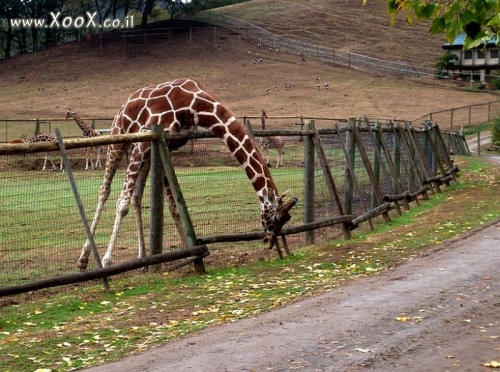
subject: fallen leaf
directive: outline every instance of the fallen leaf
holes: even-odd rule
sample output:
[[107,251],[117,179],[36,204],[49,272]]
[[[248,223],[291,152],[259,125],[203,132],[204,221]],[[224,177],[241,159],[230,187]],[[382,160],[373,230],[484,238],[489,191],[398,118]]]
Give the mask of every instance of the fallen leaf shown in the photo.
[[412,320],[412,318],[410,317],[396,317],[395,319],[402,322],[408,322]]
[[493,361],[486,363],[481,364],[486,367],[495,368],[500,368],[500,362],[496,361],[493,360]]
[[368,349],[356,348],[355,351],[360,351],[358,352],[367,353],[372,351]]

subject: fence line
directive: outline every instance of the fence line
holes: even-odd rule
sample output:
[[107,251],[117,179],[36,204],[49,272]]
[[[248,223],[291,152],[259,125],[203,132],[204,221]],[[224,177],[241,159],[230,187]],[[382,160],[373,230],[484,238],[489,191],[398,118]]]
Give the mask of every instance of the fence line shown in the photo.
[[[285,226],[280,246],[286,251],[291,244],[297,250],[304,242],[347,236],[367,222],[371,226],[389,219],[389,214],[401,214],[411,204],[441,191],[442,186],[453,182],[458,169],[452,163],[448,154],[468,154],[463,135],[459,131],[442,131],[430,121],[417,130],[406,122],[372,123],[369,120],[350,120],[342,127],[318,128],[309,120],[302,129],[275,131],[252,130],[255,137],[281,134],[286,141],[285,167],[272,169],[274,181],[284,189],[290,189],[300,204],[292,211],[293,220]],[[52,286],[74,281],[75,262],[85,237],[64,172],[41,172],[32,166],[37,153],[57,150],[57,143],[0,145],[0,253],[4,259],[0,262],[0,294],[20,293],[21,288],[34,288],[46,281]],[[262,246],[251,242],[263,238],[254,203],[242,203],[241,196],[254,193],[239,165],[219,139],[214,139],[211,132],[192,132],[167,135],[166,141],[187,138],[193,142],[191,152],[173,152],[172,159],[197,237],[196,244],[209,245],[210,254],[202,260],[210,265],[229,264],[262,254]],[[73,151],[90,146],[101,146],[112,143],[154,140],[155,133],[64,140],[83,205],[93,209],[103,172],[85,171],[76,160],[82,155]],[[183,241],[170,218],[159,224],[163,231],[153,234],[154,224],[147,223],[147,215],[153,210],[154,200],[163,199],[163,190],[156,197],[148,187],[143,201],[145,228],[150,229],[152,235],[164,235],[163,251],[177,251]],[[130,268],[147,263],[134,261],[136,243],[134,218],[125,220],[119,239],[118,264],[132,262]],[[114,219],[114,208],[107,208],[102,217],[100,230],[95,234],[96,246],[104,246]],[[203,259],[199,256],[191,257],[190,264]],[[118,192],[121,183],[113,183],[114,193]],[[60,280],[47,280],[47,278],[60,277]]]
[[[406,121],[413,125],[418,125],[427,120],[435,122],[443,129],[456,129],[493,121],[496,116],[500,115],[500,100],[478,104],[470,105],[428,113],[412,120]],[[52,133],[54,125],[58,124],[64,138],[77,138],[81,137],[81,130],[70,120],[59,118],[47,118],[25,119],[0,118],[0,142],[7,142],[10,140],[19,138],[23,135],[34,135],[47,132]],[[270,117],[276,123],[284,122],[288,119],[296,120],[296,125],[301,125],[306,120],[315,120],[316,124],[319,128],[330,127],[336,123],[344,126],[348,119],[321,117],[284,115]],[[108,134],[113,118],[84,118],[82,119],[103,134]],[[389,123],[399,119],[369,118],[370,121],[382,123]],[[243,117],[250,119],[257,119],[261,116],[248,115]],[[277,127],[283,129],[283,125],[277,123]],[[67,123],[68,125],[61,126],[61,123]]]

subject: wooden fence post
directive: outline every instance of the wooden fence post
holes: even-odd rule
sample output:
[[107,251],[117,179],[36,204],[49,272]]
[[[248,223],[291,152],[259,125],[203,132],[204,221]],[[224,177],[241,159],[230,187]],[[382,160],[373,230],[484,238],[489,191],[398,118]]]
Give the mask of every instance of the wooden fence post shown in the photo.
[[[331,202],[336,210],[339,216],[344,216],[344,213],[341,201],[328,163],[324,149],[322,145],[320,137],[316,129],[313,138],[314,146],[319,159],[326,185],[329,192]],[[351,235],[348,223],[342,223],[342,228],[343,234],[345,239],[350,239]]]
[[[173,166],[170,151],[168,150],[166,141],[164,135],[162,134],[159,139],[160,145],[159,147],[161,160],[166,178],[172,193],[172,197],[174,198],[181,221],[183,230],[185,234],[185,240],[189,247],[193,247],[197,245],[197,239],[193,224],[191,219],[179,184]],[[193,261],[196,273],[203,274],[206,272],[202,257],[198,257]]]
[[[354,170],[355,162],[355,153],[354,138],[352,128],[354,124],[353,119],[348,119],[347,124],[348,131],[346,133],[346,143],[345,147],[342,139],[342,135],[340,134],[338,125],[336,125],[336,129],[346,158],[346,164],[344,179],[344,212],[347,214],[353,214],[353,202],[354,194],[353,196],[354,187],[353,187],[356,181],[355,176]],[[361,200],[363,196],[359,195]]]
[[[411,144],[414,150],[414,153],[417,159],[421,166],[421,170],[423,175],[424,185],[431,176],[428,163],[425,160],[425,155],[421,146],[418,145],[415,135],[414,128],[407,124],[405,124]],[[435,182],[431,182],[434,186],[435,191],[439,193],[440,192],[439,185]],[[432,186],[430,189],[432,190]]]
[[[380,166],[387,180],[387,182],[391,189],[392,193],[396,194],[400,194],[403,192],[401,184],[389,151],[386,144],[382,131],[382,126],[377,122],[377,129],[378,131],[376,137],[372,132],[367,118],[365,118],[365,124],[375,144],[374,148],[376,157],[379,159]],[[395,201],[394,205],[399,215],[403,214],[400,208],[399,201]],[[386,162],[388,170],[386,168],[383,161],[382,150],[384,153]],[[408,209],[408,203],[403,199],[405,209]]]
[[[377,151],[379,147],[378,141],[372,136],[371,138],[373,146],[374,155],[372,160],[373,162],[373,170],[377,184],[380,188],[381,180],[380,175],[381,167],[380,160],[377,155]],[[381,204],[381,200],[378,200],[376,188],[375,184],[372,184],[372,198],[371,196],[372,203],[371,208],[373,209]],[[370,131],[369,124],[367,118],[365,122],[367,125]],[[361,120],[359,120],[359,126],[361,126]],[[381,188],[380,191],[381,193]]]
[[[378,180],[374,172],[369,159],[358,130],[354,124],[353,129],[354,138],[363,162],[364,166],[369,178],[373,188],[374,192],[374,198],[376,198],[377,206],[380,206],[383,202],[383,197]],[[385,221],[388,222],[390,221],[389,215],[387,211],[382,214]]]
[[[151,215],[150,238],[150,255],[153,255],[162,253],[163,237],[164,211],[164,174],[160,154],[160,148],[161,142],[157,140],[151,142],[151,164],[150,168],[151,180]],[[153,132],[158,133],[162,138],[164,135],[163,130],[163,126],[155,125],[152,128]],[[149,266],[149,271],[159,272],[161,268],[161,265]]]
[[[92,253],[93,253],[97,268],[102,270],[102,264],[99,255],[85,212],[84,208],[74,177],[64,143],[62,137],[58,128],[56,128],[55,131],[59,149],[60,149],[61,157],[64,162],[65,167],[65,171],[67,175],[71,185],[75,199],[82,221]],[[106,292],[110,291],[109,283],[106,276],[101,278]]]
[[[398,123],[394,129],[394,133],[396,134],[396,138],[404,150],[407,155],[406,157],[408,160],[408,165],[403,161],[404,166],[409,180],[410,188],[410,192],[416,192],[420,188],[424,186],[423,178],[418,170],[418,166],[416,162],[414,152],[409,143],[408,137],[406,133],[406,129],[404,128]],[[429,199],[427,194],[425,191],[423,198],[425,199]],[[418,198],[416,199],[417,205],[419,204]],[[404,154],[401,158],[404,159]],[[417,183],[417,178],[419,182]]]
[[428,139],[430,145],[432,149],[435,169],[434,168],[435,174],[433,175],[437,174],[437,169],[438,167],[440,172],[443,177],[447,176],[446,175],[446,170],[443,165],[446,161],[445,156],[443,156],[446,152],[445,148],[438,147],[438,141],[440,145],[441,144],[438,137],[438,133],[436,129],[437,125],[433,124],[433,125],[429,127],[426,131],[426,135]]
[[[369,122],[365,116],[365,125],[372,140],[374,144],[374,148],[375,160],[377,160],[379,171],[381,169],[393,194],[400,194],[402,191],[396,184],[398,180],[393,171],[390,175],[385,167],[383,161],[381,150],[384,149],[382,137],[382,129],[380,123],[376,122],[376,134],[374,135]],[[394,201],[394,205],[399,215],[403,214],[402,213],[398,201]],[[385,158],[390,170],[393,165],[390,156]],[[377,178],[380,185],[380,174],[377,174]]]
[[[344,143],[338,124],[335,126],[340,143],[345,157],[346,165],[344,185],[345,188],[344,193],[344,213],[348,215],[350,214],[354,214],[353,202],[354,196],[354,187],[359,195],[359,199],[364,212],[367,213],[368,209],[364,203],[363,196],[361,192],[361,188],[357,180],[354,167],[355,161],[355,150],[354,137],[352,131],[353,119],[349,119],[347,123],[348,129],[346,132],[347,139],[346,140],[347,144]],[[372,231],[374,228],[371,217],[367,220]]]
[[[304,173],[305,179],[304,188],[304,222],[309,223],[314,222],[315,210],[314,206],[315,186],[315,158],[314,145],[311,134],[304,136]],[[315,240],[314,231],[311,230],[304,233],[305,244],[313,244]],[[305,128],[306,132],[314,130],[314,121],[312,120],[305,123]]]

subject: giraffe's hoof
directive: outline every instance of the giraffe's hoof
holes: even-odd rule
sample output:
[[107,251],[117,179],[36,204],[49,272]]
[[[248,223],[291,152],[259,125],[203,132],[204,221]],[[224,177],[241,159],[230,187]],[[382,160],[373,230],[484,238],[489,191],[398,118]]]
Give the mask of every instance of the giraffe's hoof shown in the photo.
[[112,262],[111,258],[105,255],[104,255],[101,261],[102,263],[102,267],[104,268],[112,266]]
[[77,267],[82,270],[85,270],[87,268],[88,262],[88,258],[79,258],[79,260],[77,262]]

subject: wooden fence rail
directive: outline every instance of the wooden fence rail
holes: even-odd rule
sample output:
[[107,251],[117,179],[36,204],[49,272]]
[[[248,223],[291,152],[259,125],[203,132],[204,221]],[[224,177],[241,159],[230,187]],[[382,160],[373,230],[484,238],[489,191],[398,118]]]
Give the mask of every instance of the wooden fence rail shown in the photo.
[[[366,118],[347,120],[346,125],[341,128],[337,125],[327,128],[316,129],[313,120],[308,120],[299,130],[251,130],[255,137],[283,135],[294,146],[302,146],[303,159],[294,168],[294,172],[303,170],[303,190],[301,198],[302,216],[295,217],[280,233],[285,252],[290,253],[286,236],[302,234],[306,245],[315,241],[317,229],[334,228],[346,239],[350,238],[351,232],[367,221],[372,229],[374,219],[381,215],[383,221],[390,221],[392,212],[400,214],[409,209],[411,202],[429,198],[429,194],[441,192],[442,185],[448,185],[455,180],[458,169],[450,158],[450,153],[467,154],[464,137],[457,131],[442,132],[435,123],[429,122],[417,129],[406,123],[391,122],[387,123],[372,122]],[[208,235],[199,233],[200,224],[193,223],[188,201],[184,200],[170,154],[166,145],[168,141],[183,139],[202,142],[215,137],[209,132],[191,132],[162,135],[162,128],[158,127],[149,132],[83,139],[69,139],[64,141],[64,146],[67,150],[118,143],[132,143],[140,141],[151,141],[153,158],[151,170],[151,195],[150,258],[132,261],[107,269],[96,269],[87,274],[71,274],[24,283],[0,283],[0,296],[13,294],[108,276],[145,266],[157,265],[161,262],[190,258],[187,262],[193,263],[197,272],[205,272],[204,258],[208,255],[210,245],[227,242],[243,242],[263,239],[264,233],[259,231]],[[168,178],[183,223],[185,236],[182,240],[187,246],[183,249],[176,248],[175,254],[163,253],[164,243],[162,237],[164,233],[163,210],[163,177]],[[9,157],[40,152],[58,151],[58,143],[0,145],[0,156]],[[7,261],[1,270],[7,270],[11,267]],[[323,209],[327,209],[327,216],[321,215]],[[0,243],[0,250],[9,250]],[[282,253],[278,244],[278,253],[281,258]]]

